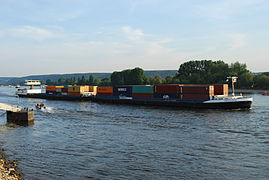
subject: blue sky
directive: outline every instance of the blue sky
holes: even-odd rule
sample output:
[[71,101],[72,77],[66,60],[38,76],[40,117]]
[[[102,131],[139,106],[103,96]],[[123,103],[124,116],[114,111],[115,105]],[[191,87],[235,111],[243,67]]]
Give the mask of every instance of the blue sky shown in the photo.
[[246,63],[249,69],[255,72],[269,71],[268,57],[269,53],[269,22],[269,1],[264,0],[145,0],[11,0],[0,0],[0,76],[21,76],[35,74],[67,73],[82,72],[111,72],[129,68],[140,67],[146,70],[178,69],[181,64],[187,61],[207,59],[216,60],[222,60],[228,63],[237,62]]

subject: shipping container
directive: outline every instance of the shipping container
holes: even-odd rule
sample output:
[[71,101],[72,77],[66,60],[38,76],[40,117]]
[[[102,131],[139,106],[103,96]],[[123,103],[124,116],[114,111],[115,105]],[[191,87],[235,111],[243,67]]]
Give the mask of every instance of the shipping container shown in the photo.
[[214,84],[214,95],[221,95],[228,96],[228,84]]
[[62,88],[56,88],[56,92],[60,92],[61,93],[62,92]]
[[204,86],[182,86],[181,89],[181,94],[206,94],[212,96],[214,96],[214,86],[210,85],[206,85]]
[[97,86],[89,86],[89,88],[88,92],[97,92]]
[[68,87],[64,87],[63,89],[62,87],[62,92],[68,92]]
[[65,86],[46,86],[46,91],[56,91],[56,88],[63,88]]
[[134,87],[133,85],[132,93],[135,94],[153,94],[154,92],[154,86],[150,85],[135,85]]
[[84,88],[84,92],[89,92],[89,86],[82,86],[80,87]]
[[87,92],[88,88],[89,90],[88,86],[70,86],[72,87],[68,87],[68,92],[75,92],[80,93]]
[[97,87],[97,93],[112,93],[113,95],[113,87]]
[[181,94],[180,97],[180,99],[185,100],[210,100],[211,96],[208,95],[210,94]]
[[174,85],[156,85],[154,86],[155,92],[155,93],[160,94],[167,93],[172,94],[176,94],[180,93],[180,85],[176,84],[172,84]]
[[143,98],[153,98],[154,96],[154,94],[148,94],[136,93],[138,94],[134,93],[133,92],[132,97]]
[[113,88],[113,92],[114,96],[121,96],[132,97],[132,86],[117,86]]
[[80,96],[84,94],[80,92],[79,92],[68,92],[67,94],[71,96]]
[[56,94],[56,91],[46,91],[46,94],[52,94],[50,95],[55,94]]
[[68,95],[68,93],[66,92],[62,92],[61,95]]
[[156,98],[169,99],[178,99],[180,94],[170,93],[154,93],[154,97]]

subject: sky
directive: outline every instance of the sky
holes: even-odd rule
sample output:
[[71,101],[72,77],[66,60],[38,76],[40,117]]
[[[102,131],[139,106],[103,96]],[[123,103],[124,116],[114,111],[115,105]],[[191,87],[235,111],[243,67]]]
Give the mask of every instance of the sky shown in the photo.
[[229,64],[237,61],[247,64],[248,69],[254,72],[269,71],[269,22],[269,0],[151,0],[0,0],[0,76],[21,76],[39,74],[51,74],[93,72],[110,72],[139,67],[145,70],[177,70],[182,63],[192,60],[222,60]]

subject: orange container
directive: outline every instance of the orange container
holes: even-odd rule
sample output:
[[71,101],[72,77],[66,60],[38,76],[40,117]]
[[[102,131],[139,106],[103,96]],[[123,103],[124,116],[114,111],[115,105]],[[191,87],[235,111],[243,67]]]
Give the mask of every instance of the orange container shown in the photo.
[[56,88],[63,88],[65,86],[46,86],[46,91],[56,91]]
[[97,87],[97,93],[109,93],[107,94],[112,93],[113,93],[113,87]]

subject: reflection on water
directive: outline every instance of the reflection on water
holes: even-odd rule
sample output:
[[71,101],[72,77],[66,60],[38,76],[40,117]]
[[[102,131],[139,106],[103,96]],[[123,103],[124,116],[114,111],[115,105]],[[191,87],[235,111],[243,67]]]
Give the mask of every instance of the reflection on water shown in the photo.
[[[0,140],[8,155],[17,160],[22,171],[28,179],[107,179],[255,179],[269,179],[268,172],[269,124],[269,108],[268,103],[269,97],[263,97],[259,95],[254,95],[255,100],[252,110],[246,111],[220,110],[180,110],[163,108],[101,104],[90,102],[76,102],[50,101],[38,99],[19,99],[19,104],[32,108],[38,103],[44,103],[48,108],[43,111],[35,111],[35,125],[28,127],[5,127],[5,117],[0,117]],[[0,94],[0,102],[18,104],[18,98]]]

